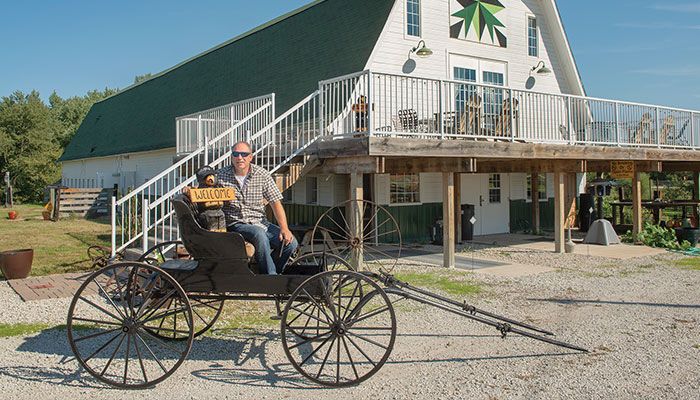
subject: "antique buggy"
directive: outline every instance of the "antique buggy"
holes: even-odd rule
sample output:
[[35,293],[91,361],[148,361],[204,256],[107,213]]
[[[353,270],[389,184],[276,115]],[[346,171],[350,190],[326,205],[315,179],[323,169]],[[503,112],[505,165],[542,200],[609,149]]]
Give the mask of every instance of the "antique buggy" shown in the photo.
[[[67,323],[68,340],[78,362],[95,378],[110,385],[126,388],[143,388],[152,386],[171,376],[188,356],[194,339],[212,327],[221,313],[226,300],[274,300],[281,323],[280,336],[285,353],[293,367],[308,379],[321,385],[340,387],[358,384],[375,374],[389,358],[396,339],[397,325],[393,302],[410,299],[495,327],[504,337],[510,332],[579,351],[587,350],[551,338],[550,332],[484,311],[464,302],[456,301],[397,280],[382,263],[373,271],[365,264],[355,262],[358,256],[384,254],[379,259],[394,261],[397,256],[388,249],[379,247],[377,236],[366,237],[367,226],[357,229],[327,220],[333,216],[333,208],[320,218],[311,236],[322,250],[297,257],[280,275],[258,275],[240,234],[206,231],[197,224],[193,209],[184,196],[173,200],[183,244],[191,257],[181,260],[172,248],[175,242],[160,243],[141,255],[138,261],[109,263],[89,276],[77,291],[70,305]],[[393,235],[400,236],[395,221],[382,207],[370,202],[349,202],[344,205],[360,212],[369,208],[386,214],[374,228]],[[326,245],[329,241],[336,243],[332,249]],[[385,229],[387,224],[396,228]]]

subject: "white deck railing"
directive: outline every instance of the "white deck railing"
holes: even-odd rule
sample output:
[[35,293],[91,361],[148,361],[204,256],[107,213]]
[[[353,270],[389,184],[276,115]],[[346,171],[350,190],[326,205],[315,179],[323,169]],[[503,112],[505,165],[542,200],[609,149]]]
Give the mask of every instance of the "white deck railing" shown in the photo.
[[696,149],[700,147],[700,111],[579,96],[544,93],[462,81],[430,79],[365,71],[325,82],[321,95],[324,106],[322,117],[326,122],[328,133],[336,136],[354,134],[368,131],[370,135],[401,136],[424,138],[482,138],[520,142],[565,144]]
[[[197,121],[210,120],[205,123],[197,123],[197,130],[192,134],[203,139],[203,145],[120,199],[112,198],[112,250],[113,254],[126,248],[141,245],[144,252],[149,245],[179,239],[178,225],[175,220],[171,199],[187,185],[192,185],[196,179],[195,173],[201,166],[208,165],[215,167],[230,163],[230,146],[240,140],[247,140],[253,131],[269,124],[274,118],[274,94],[215,108],[197,115]],[[232,110],[246,110],[246,114],[236,114],[232,120],[227,112]],[[222,121],[215,121],[214,116],[222,116]],[[185,121],[190,117],[177,120]]]

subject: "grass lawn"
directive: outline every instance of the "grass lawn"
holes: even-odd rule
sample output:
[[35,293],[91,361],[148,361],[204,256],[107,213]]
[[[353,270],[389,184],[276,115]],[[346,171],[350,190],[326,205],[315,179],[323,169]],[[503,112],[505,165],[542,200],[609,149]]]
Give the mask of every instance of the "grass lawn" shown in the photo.
[[687,258],[683,258],[674,262],[675,265],[684,269],[700,271],[700,257],[689,257]]
[[3,209],[0,215],[0,251],[30,248],[34,249],[34,257],[31,274],[35,276],[87,270],[92,266],[86,254],[88,246],[96,244],[110,247],[110,226],[108,220],[98,221],[87,220],[80,218],[62,218],[58,222],[44,221],[41,215],[43,207],[39,205],[26,205],[17,205],[13,208],[18,214],[18,219],[13,221],[7,219],[7,209]]
[[440,290],[448,294],[462,296],[475,295],[480,293],[484,290],[479,284],[471,279],[471,274],[448,271],[441,271],[429,273],[414,273],[410,272],[404,273],[397,273],[395,278],[406,282],[414,286]]

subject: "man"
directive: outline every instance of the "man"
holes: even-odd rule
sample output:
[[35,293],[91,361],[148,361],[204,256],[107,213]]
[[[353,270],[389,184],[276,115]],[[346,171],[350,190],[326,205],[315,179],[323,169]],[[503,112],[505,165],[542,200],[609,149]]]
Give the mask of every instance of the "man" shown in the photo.
[[[255,257],[261,274],[275,275],[280,273],[298,246],[297,242],[287,225],[286,213],[281,203],[283,197],[268,171],[251,163],[253,157],[251,145],[246,142],[237,142],[232,149],[232,155],[231,166],[222,168],[217,171],[217,177],[221,185],[235,188],[236,197],[234,201],[224,203],[223,211],[225,215],[228,231],[239,233],[255,247]],[[270,204],[278,226],[271,223],[266,219],[263,199]]]

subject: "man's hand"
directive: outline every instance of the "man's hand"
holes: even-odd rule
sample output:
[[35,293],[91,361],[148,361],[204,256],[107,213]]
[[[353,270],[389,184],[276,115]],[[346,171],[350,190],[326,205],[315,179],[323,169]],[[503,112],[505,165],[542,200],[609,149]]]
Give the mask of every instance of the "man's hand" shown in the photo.
[[292,242],[292,241],[294,237],[291,231],[287,228],[281,228],[279,237],[280,241],[282,241],[285,246]]
[[185,186],[182,190],[182,193],[187,196],[189,196],[189,193],[191,188],[189,186]]

